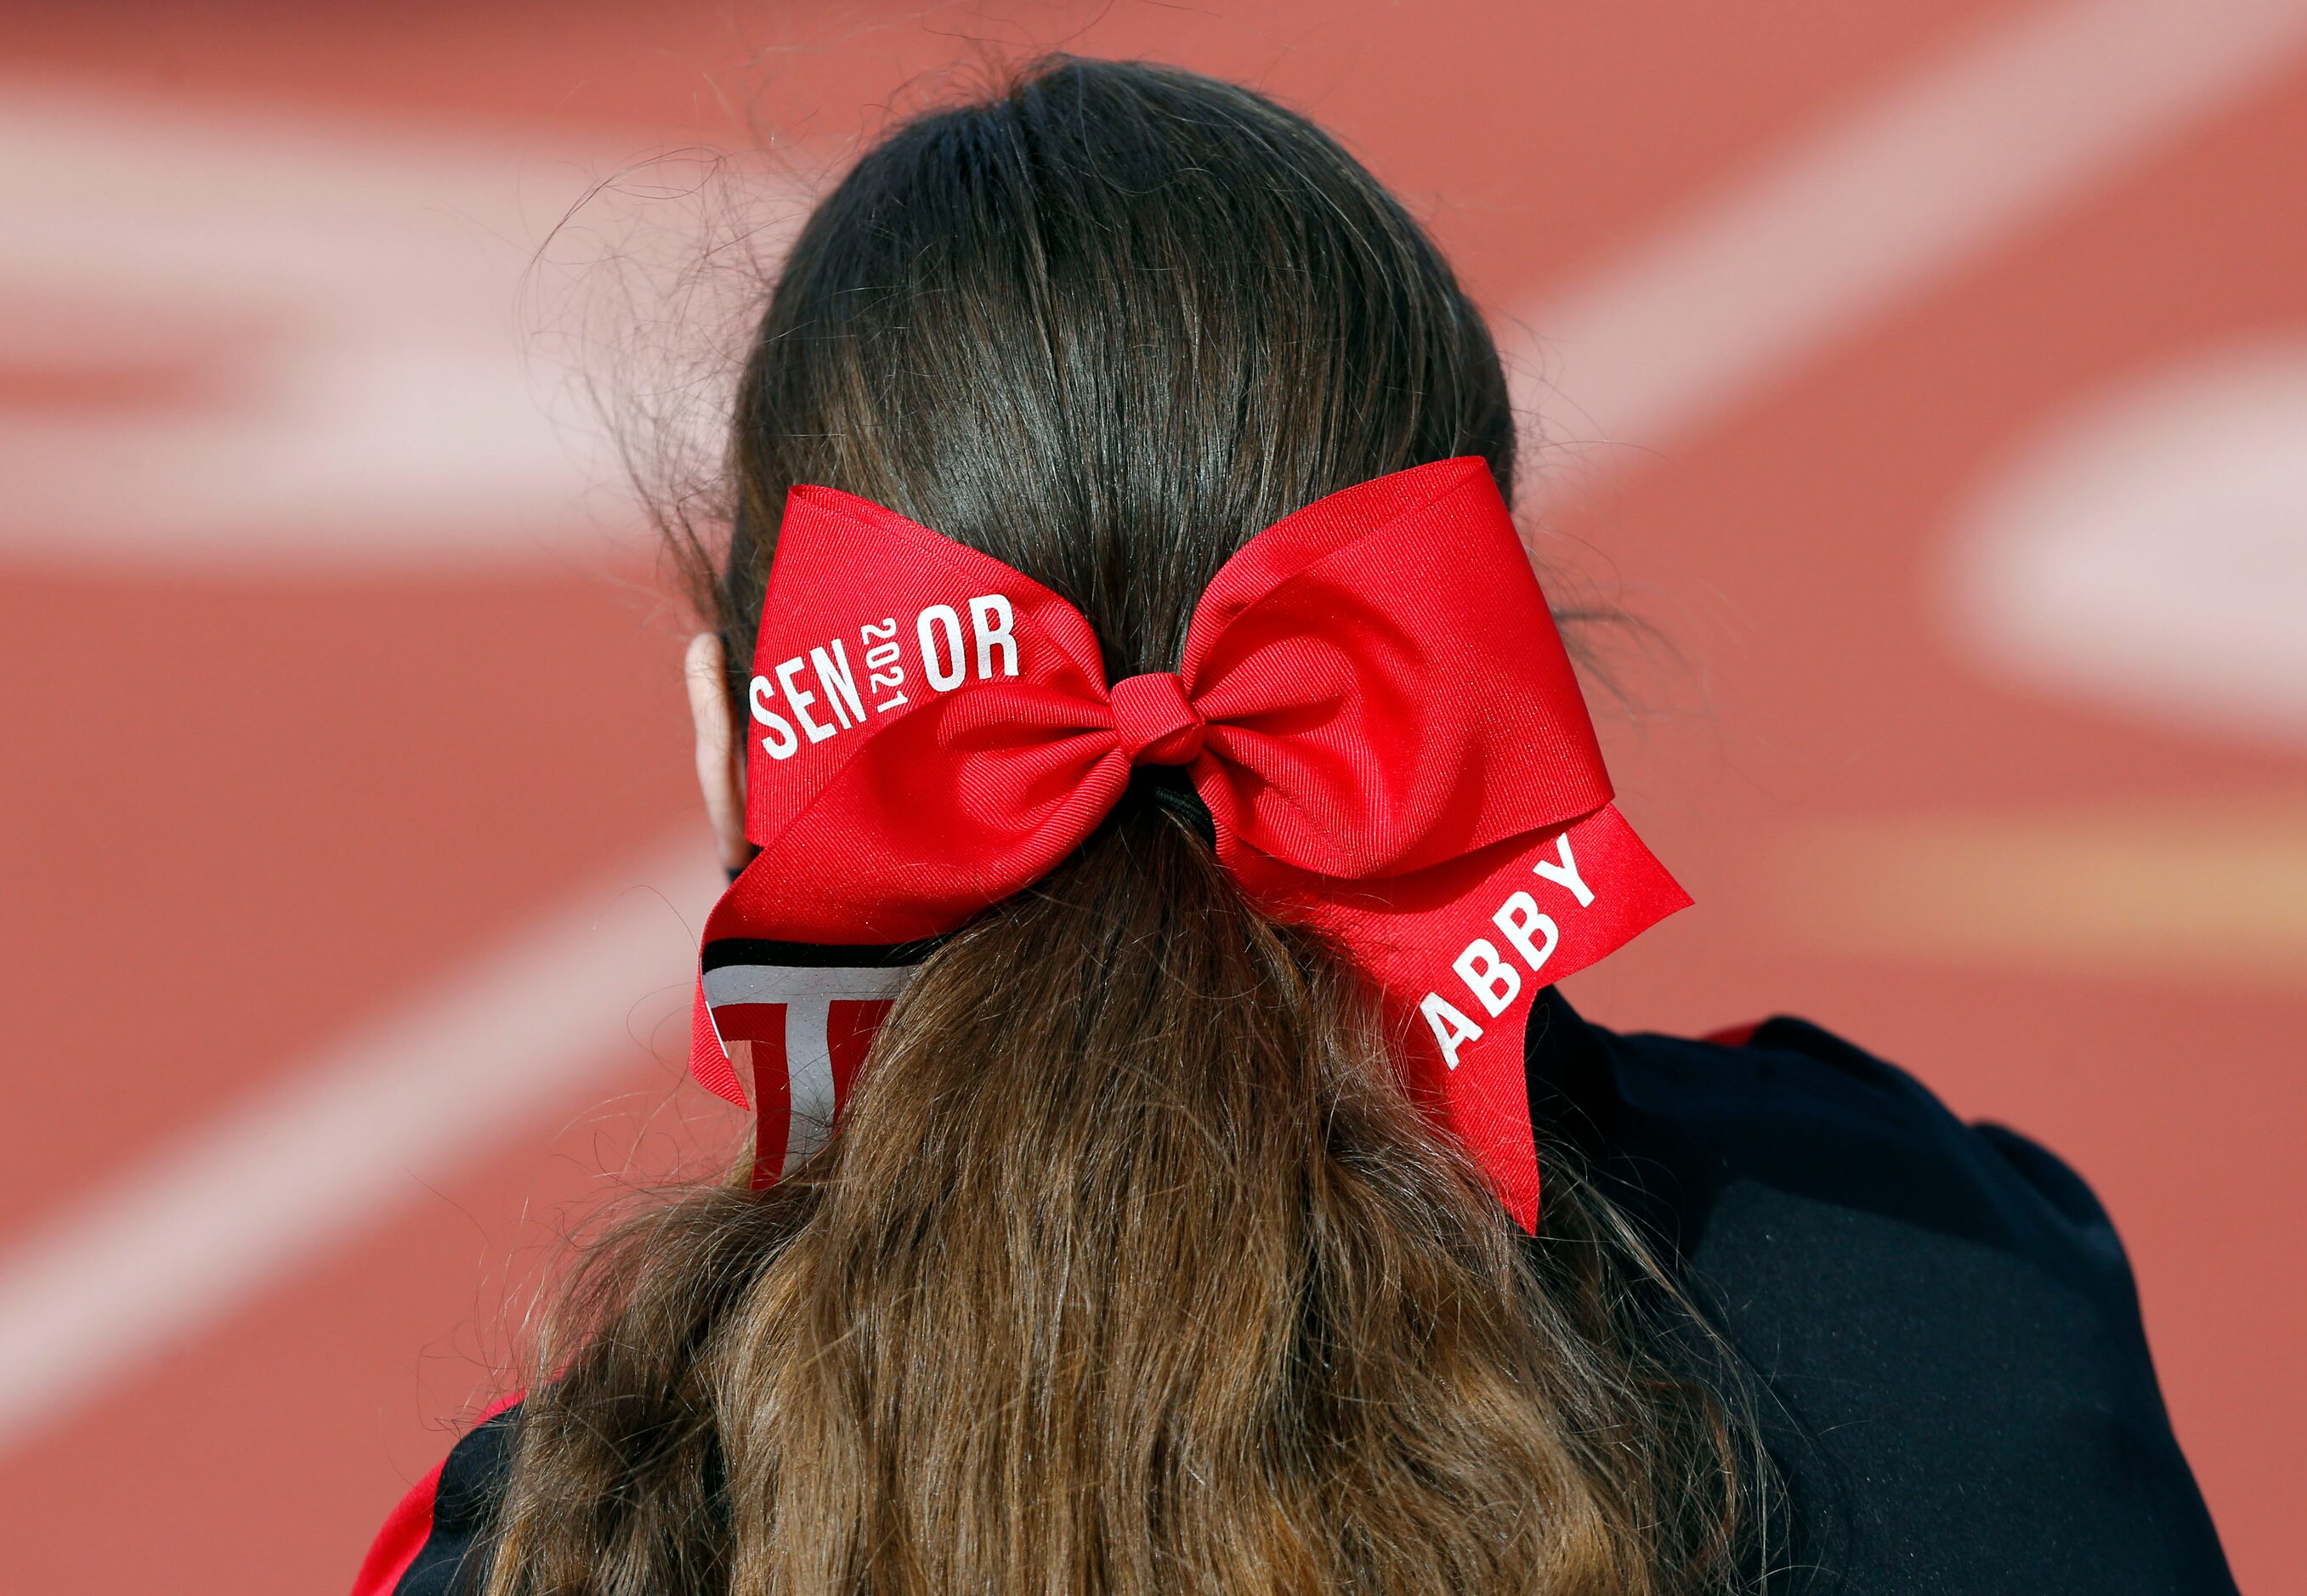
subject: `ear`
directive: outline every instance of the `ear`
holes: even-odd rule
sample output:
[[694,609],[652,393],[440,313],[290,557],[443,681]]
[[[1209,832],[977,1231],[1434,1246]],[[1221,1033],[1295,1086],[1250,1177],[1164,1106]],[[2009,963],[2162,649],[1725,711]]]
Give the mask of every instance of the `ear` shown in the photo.
[[750,861],[754,850],[744,836],[743,764],[734,735],[726,686],[722,641],[716,634],[707,632],[692,636],[685,653],[684,670],[695,734],[695,762],[699,786],[723,866],[733,873]]

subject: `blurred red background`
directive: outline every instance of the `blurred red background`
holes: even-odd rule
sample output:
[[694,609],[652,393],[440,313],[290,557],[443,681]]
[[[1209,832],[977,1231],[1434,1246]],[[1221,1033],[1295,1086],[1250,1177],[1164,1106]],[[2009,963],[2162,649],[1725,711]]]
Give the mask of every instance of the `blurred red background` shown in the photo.
[[[1914,1070],[1963,1113],[2016,1123],[2084,1171],[2123,1226],[2174,1416],[2247,1590],[2288,1588],[2307,1421],[2299,1156],[2307,975],[2307,8],[2297,0],[1484,4],[625,4],[16,9],[0,54],[0,1003],[10,1016],[0,1250],[0,1506],[11,1589],[304,1592],[343,1584],[390,1502],[442,1453],[512,1342],[505,1319],[570,1211],[732,1127],[679,1086],[686,959],[712,879],[691,794],[674,611],[601,438],[568,407],[567,252],[536,252],[590,180],[669,150],[775,144],[785,209],[889,114],[1047,47],[1175,60],[1269,89],[1338,131],[1435,230],[1499,326],[1540,437],[1526,505],[1557,582],[1646,622],[1594,636],[1620,800],[1700,902],[1573,988],[1617,1026],[1706,1029],[1776,1010],[1807,1014]],[[572,231],[598,243],[647,192],[635,182]]]

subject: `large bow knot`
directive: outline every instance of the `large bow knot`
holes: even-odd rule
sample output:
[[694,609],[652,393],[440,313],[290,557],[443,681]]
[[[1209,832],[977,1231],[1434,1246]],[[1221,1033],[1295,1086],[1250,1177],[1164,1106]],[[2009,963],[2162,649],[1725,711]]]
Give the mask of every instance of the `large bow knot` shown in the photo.
[[1187,696],[1182,679],[1175,672],[1154,672],[1126,678],[1113,684],[1109,700],[1124,756],[1133,764],[1188,766],[1202,750],[1205,723]]
[[708,1087],[742,1104],[741,1061],[752,1069],[768,1179],[822,1139],[908,956],[1045,874],[1085,841],[1142,765],[1180,766],[1210,811],[1221,864],[1262,911],[1325,935],[1372,985],[1394,1028],[1407,1087],[1465,1142],[1520,1223],[1534,1225],[1539,1180],[1522,1069],[1522,1024],[1536,990],[1607,952],[1688,900],[1620,818],[1574,677],[1509,515],[1483,462],[1460,458],[1394,474],[1317,500],[1254,537],[1225,564],[1195,608],[1179,670],[1105,680],[1098,642],[1078,610],[1024,575],[875,504],[820,486],[793,489],[781,526],[749,693],[747,834],[761,849],[708,919],[691,1064]]

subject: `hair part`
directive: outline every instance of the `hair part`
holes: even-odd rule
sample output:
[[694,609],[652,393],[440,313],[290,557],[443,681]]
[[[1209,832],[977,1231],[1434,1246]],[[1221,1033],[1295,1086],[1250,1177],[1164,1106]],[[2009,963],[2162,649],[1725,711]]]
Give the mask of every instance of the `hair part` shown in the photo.
[[[1726,1588],[1742,1578],[1759,1452],[1738,1407],[1693,1372],[1708,1336],[1663,1267],[1565,1148],[1548,1148],[1541,1235],[1522,1238],[1463,1155],[1408,1098],[1356,981],[1323,947],[1248,908],[1181,807],[1130,800],[1051,876],[987,913],[929,958],[879,1034],[836,1135],[777,1187],[694,1189],[627,1222],[583,1257],[538,1355],[487,1585],[494,1596],[727,1591],[750,1596],[958,1592],[1644,1592]],[[994,98],[907,122],[864,156],[811,215],[778,275],[736,397],[726,541],[676,522],[673,545],[742,679],[786,490],[819,482],[874,499],[1033,576],[1090,618],[1113,677],[1175,667],[1192,605],[1222,562],[1261,527],[1336,489],[1436,458],[1479,454],[1511,493],[1515,430],[1496,348],[1446,265],[1397,202],[1325,133],[1251,91],[1170,68],[1059,59],[1031,68]]]

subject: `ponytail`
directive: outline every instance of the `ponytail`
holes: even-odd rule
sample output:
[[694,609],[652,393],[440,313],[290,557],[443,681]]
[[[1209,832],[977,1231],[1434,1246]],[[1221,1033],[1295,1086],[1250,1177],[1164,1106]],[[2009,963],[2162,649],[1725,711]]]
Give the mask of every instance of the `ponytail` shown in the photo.
[[1642,1302],[1658,1293],[1612,1234],[1617,1216],[1552,1159],[1542,1237],[1526,1243],[1471,1167],[1405,1099],[1342,975],[1322,952],[1249,913],[1188,825],[1152,805],[1122,813],[1066,866],[934,954],[888,1022],[833,1143],[767,1193],[721,1186],[639,1220],[592,1254],[551,1357],[568,1361],[527,1403],[493,1583],[495,1596],[704,1590],[815,1596],[905,1592],[1644,1592],[1702,1585],[1725,1562],[1728,1466],[1718,1407],[1658,1355]]

